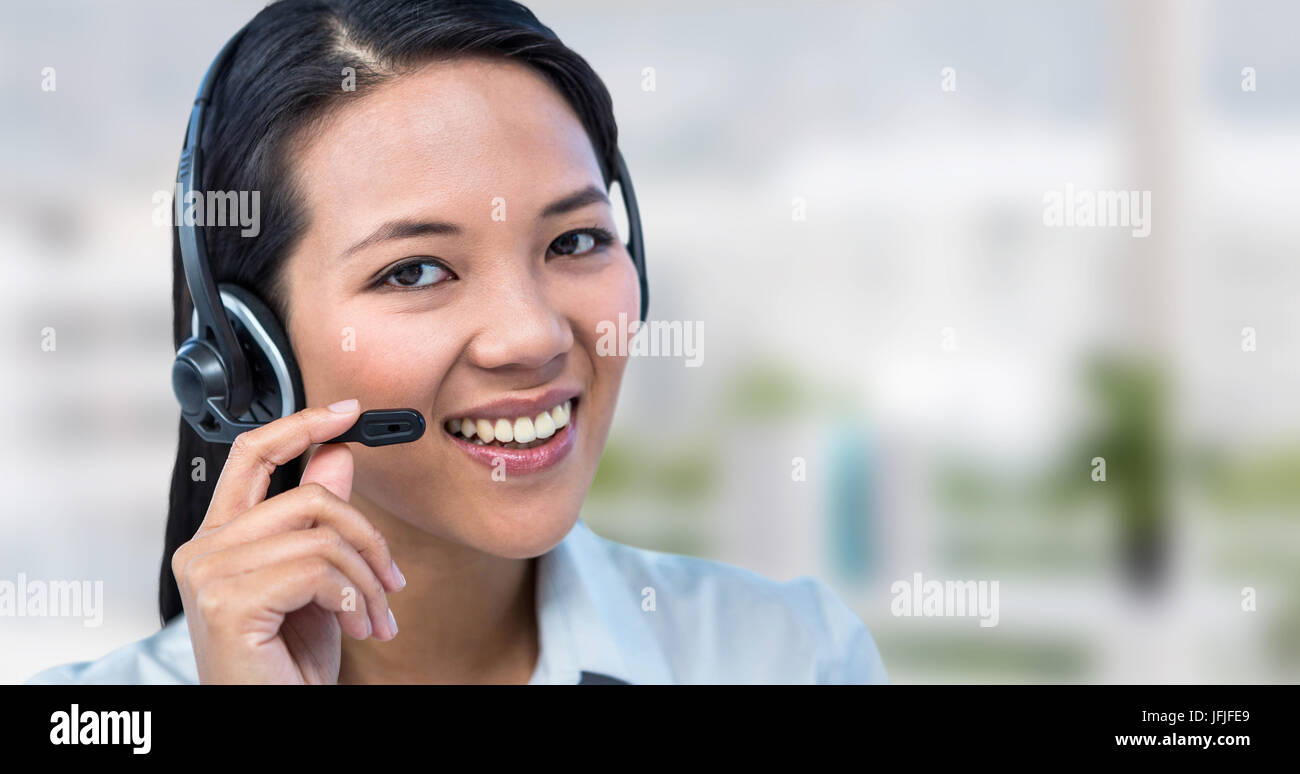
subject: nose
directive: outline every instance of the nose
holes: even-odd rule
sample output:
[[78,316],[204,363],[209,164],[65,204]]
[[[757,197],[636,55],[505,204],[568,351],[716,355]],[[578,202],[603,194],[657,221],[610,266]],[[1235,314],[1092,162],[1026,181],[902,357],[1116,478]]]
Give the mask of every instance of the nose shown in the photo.
[[468,358],[473,364],[483,369],[541,369],[551,363],[559,363],[559,357],[571,349],[574,342],[574,335],[566,315],[549,299],[541,282],[527,272],[520,272],[509,278],[503,277],[476,295],[478,315],[481,322],[468,348]]

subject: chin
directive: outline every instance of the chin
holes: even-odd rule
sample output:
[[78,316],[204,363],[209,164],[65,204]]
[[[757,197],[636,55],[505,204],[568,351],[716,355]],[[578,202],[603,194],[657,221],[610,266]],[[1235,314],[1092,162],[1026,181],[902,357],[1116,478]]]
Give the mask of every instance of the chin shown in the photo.
[[524,559],[542,555],[563,540],[579,518],[580,499],[573,507],[537,508],[534,503],[518,503],[475,513],[459,529],[462,541],[486,553],[505,558]]

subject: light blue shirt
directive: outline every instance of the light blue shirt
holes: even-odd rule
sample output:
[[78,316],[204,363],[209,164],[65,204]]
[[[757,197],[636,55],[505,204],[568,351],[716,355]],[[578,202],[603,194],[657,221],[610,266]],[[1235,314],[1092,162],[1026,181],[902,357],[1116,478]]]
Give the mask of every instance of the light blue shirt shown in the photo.
[[[865,684],[889,682],[875,642],[866,625],[822,582],[808,575],[782,582],[718,561],[642,549],[602,538],[580,519],[561,543],[538,559],[536,604],[541,654],[529,684],[567,684],[613,682],[636,684]],[[26,684],[198,684],[198,675],[184,613],[154,634],[114,650],[97,660],[59,665],[36,673]]]

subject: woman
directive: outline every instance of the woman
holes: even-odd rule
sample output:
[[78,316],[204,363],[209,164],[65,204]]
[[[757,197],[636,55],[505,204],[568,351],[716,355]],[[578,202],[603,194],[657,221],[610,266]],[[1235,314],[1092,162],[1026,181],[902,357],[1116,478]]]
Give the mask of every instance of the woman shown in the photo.
[[[637,314],[641,299],[637,270],[616,233],[608,191],[617,157],[617,131],[608,91],[588,65],[518,3],[385,0],[281,0],[252,19],[215,87],[204,132],[204,185],[211,190],[261,192],[260,232],[252,238],[238,228],[202,228],[215,279],[252,290],[284,325],[309,407],[239,435],[232,447],[205,443],[182,421],[161,579],[161,631],[97,660],[47,669],[28,682],[333,683],[642,683],[885,682],[885,672],[869,630],[824,584],[806,576],[783,584],[723,563],[638,549],[597,537],[578,518],[611,424],[626,360],[596,353],[599,323]],[[429,420],[418,442],[379,447],[325,443],[354,425],[363,407],[416,406]],[[192,307],[175,247],[175,341],[188,337]],[[216,483],[194,480],[195,459],[222,464]]]

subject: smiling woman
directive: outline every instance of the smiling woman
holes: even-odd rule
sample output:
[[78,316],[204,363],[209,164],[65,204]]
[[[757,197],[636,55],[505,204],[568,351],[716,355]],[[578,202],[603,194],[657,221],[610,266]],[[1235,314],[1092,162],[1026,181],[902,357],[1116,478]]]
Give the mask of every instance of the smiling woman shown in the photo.
[[[622,168],[610,95],[591,67],[519,3],[384,0],[281,0],[250,21],[213,89],[203,136],[205,186],[262,192],[266,218],[256,239],[220,227],[200,229],[216,281],[239,286],[284,329],[287,366],[301,384],[302,405],[238,436],[230,448],[203,442],[185,422],[180,427],[160,596],[163,630],[101,659],[47,670],[32,682],[505,683],[640,683],[883,682],[886,675],[873,639],[861,621],[819,580],[776,582],[735,566],[621,545],[593,534],[579,518],[612,422],[627,359],[598,345],[612,320],[645,314],[644,274],[617,233],[608,191]],[[413,406],[428,418],[429,431],[411,443],[375,447],[327,442],[356,422],[362,407]],[[192,307],[176,246],[175,339],[189,337]],[[215,485],[190,476],[196,458],[223,466]]]

